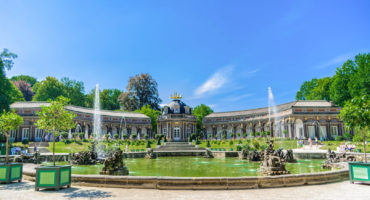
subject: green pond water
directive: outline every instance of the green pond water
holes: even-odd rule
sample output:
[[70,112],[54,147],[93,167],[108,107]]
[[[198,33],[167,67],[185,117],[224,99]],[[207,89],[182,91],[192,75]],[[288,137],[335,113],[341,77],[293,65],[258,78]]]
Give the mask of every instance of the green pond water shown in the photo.
[[[188,177],[229,177],[252,176],[259,176],[258,169],[261,163],[255,162],[251,162],[243,160],[239,160],[238,158],[218,158],[208,159],[201,157],[160,157],[156,159],[132,158],[124,159],[125,164],[129,170],[130,176],[165,176]],[[315,159],[313,160],[300,160],[296,163],[287,163],[286,168],[293,174],[295,174],[328,171],[327,169],[322,169],[321,165],[324,163],[324,160]],[[98,165],[76,165],[72,166],[72,174],[99,174],[103,166],[100,164]],[[60,165],[69,164],[65,162],[59,162]],[[48,165],[51,163],[43,163]]]

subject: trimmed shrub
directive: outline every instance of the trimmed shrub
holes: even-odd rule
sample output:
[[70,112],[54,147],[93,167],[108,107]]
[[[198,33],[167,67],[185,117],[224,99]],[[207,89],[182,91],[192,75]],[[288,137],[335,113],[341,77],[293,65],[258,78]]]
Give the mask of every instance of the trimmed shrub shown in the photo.
[[260,149],[260,145],[258,141],[257,140],[253,140],[252,144],[253,144],[254,149],[259,150]]
[[63,142],[66,144],[71,144],[73,142],[71,140],[67,139],[66,138]]
[[210,141],[208,139],[207,141],[207,145],[205,146],[210,147],[211,147]]
[[230,146],[234,144],[235,143],[231,140],[230,139],[229,144]]
[[236,145],[236,150],[239,151],[243,150],[242,149],[242,147],[238,145],[237,147]]
[[26,145],[29,144],[29,140],[28,139],[24,139],[23,141],[22,139],[22,144]]
[[341,136],[336,136],[335,139],[337,141],[343,141],[343,137]]

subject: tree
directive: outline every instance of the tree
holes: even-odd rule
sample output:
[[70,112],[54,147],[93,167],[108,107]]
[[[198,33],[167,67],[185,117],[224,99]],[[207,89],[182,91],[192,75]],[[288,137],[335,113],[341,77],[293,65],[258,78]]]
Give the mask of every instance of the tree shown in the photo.
[[15,76],[11,77],[10,81],[11,79],[13,82],[16,81],[24,81],[30,84],[30,88],[31,86],[32,88],[37,81],[38,80],[34,77],[26,75],[18,75],[20,76]]
[[102,109],[111,110],[116,110],[120,109],[120,104],[118,99],[119,95],[120,97],[121,91],[117,89],[105,89],[101,92],[100,93],[100,102],[101,100]]
[[370,53],[366,53],[368,54],[360,54],[356,55],[354,65],[355,65],[356,73],[353,74],[350,78],[350,80],[348,84],[349,92],[352,98],[357,96],[370,95]]
[[356,97],[354,98],[350,101],[348,101],[340,112],[340,118],[345,122],[346,126],[347,126],[352,129],[356,128],[362,131],[360,133],[356,133],[356,134],[358,138],[358,134],[362,134],[359,136],[362,138],[364,151],[365,163],[367,162],[366,153],[366,142],[365,144],[366,139],[370,138],[369,125],[370,127],[370,99],[368,95],[365,95],[361,97]]
[[340,106],[344,106],[344,105],[346,101],[351,99],[351,96],[349,91],[348,84],[351,78],[351,75],[355,73],[356,71],[353,60],[349,60],[345,62],[341,68],[338,67],[335,74],[332,79],[332,83],[330,87],[330,96],[334,103]]
[[0,54],[0,113],[4,110],[9,110],[9,106],[12,102],[12,97],[10,92],[12,88],[12,84],[11,83],[6,77],[5,69],[6,70],[10,70],[13,66],[14,62],[12,61],[18,56],[16,54],[12,53],[6,49],[4,49]]
[[125,92],[124,92],[119,96],[119,100],[124,110],[133,111],[139,109],[148,104],[152,108],[156,110],[160,110],[159,102],[160,104],[162,100],[159,98],[158,89],[157,90],[158,85],[156,81],[148,74],[141,74],[130,78]]
[[65,77],[64,76],[61,80],[61,82],[64,86],[63,91],[64,96],[70,99],[70,104],[78,106],[84,106],[85,104],[84,96],[85,98],[84,91],[84,86],[83,82],[74,80],[70,80],[69,78]]
[[197,120],[197,129],[198,133],[202,130],[203,122],[203,118],[208,115],[214,112],[210,107],[203,104],[200,104],[194,108],[192,113],[196,116]]
[[8,164],[9,160],[8,156],[9,154],[8,140],[9,136],[9,131],[18,129],[21,124],[22,126],[23,122],[23,118],[21,117],[13,111],[14,112],[4,112],[0,117],[0,128],[1,132],[5,135],[6,139],[6,164]]
[[47,132],[51,132],[52,133],[53,141],[53,163],[55,167],[55,134],[57,133],[58,134],[63,131],[66,131],[75,127],[76,125],[74,121],[73,121],[76,116],[76,114],[75,114],[64,109],[64,108],[67,104],[69,100],[68,98],[63,97],[59,97],[54,101],[49,100],[50,104],[49,106],[42,106],[41,105],[42,109],[39,113],[38,111],[37,114],[39,118],[36,122],[36,127],[37,125],[39,129],[43,129]]
[[296,96],[296,100],[308,100],[307,97],[311,95],[312,91],[317,85],[317,79],[315,78],[310,81],[306,81],[301,85],[300,89],[297,93]]
[[55,78],[50,76],[49,75],[46,79],[38,83],[36,83],[34,87],[36,87],[35,95],[33,98],[34,101],[41,101],[56,100],[58,96],[63,96],[65,91],[65,88],[63,84]]
[[[99,93],[100,99],[100,105],[102,109],[107,110],[116,110],[120,109],[120,104],[118,99],[119,95],[120,97],[121,91],[117,89],[105,89]],[[94,88],[89,94],[85,95],[85,106],[91,108],[95,107],[94,106],[95,90]]]
[[21,80],[14,81],[13,79],[12,83],[19,89],[22,94],[24,99],[27,101],[31,101],[34,94],[32,90],[31,85],[25,81]]
[[325,78],[317,79],[317,83],[316,87],[314,87],[309,95],[308,94],[307,100],[325,100],[329,101],[331,100],[329,90],[330,90],[331,82],[331,78],[329,77],[323,77]]
[[153,132],[158,132],[156,131],[157,129],[157,119],[160,114],[161,116],[161,112],[157,110],[152,109],[150,106],[151,105],[144,105],[141,109],[134,111],[140,113],[141,113],[151,118],[151,120],[152,128]]
[[9,80],[8,81],[10,84],[10,90],[8,92],[11,98],[10,99],[10,103],[13,103],[17,101],[24,101],[23,95],[21,91]]

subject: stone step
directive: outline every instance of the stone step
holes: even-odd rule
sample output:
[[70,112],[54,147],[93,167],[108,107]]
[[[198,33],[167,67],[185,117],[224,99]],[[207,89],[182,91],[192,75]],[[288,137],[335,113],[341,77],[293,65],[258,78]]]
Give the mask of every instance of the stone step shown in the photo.
[[191,146],[185,147],[177,147],[173,146],[169,147],[165,146],[162,146],[157,149],[166,150],[190,150],[199,149],[195,147],[193,146],[192,148]]
[[30,147],[34,147],[34,145],[35,143],[37,147],[48,147],[49,145],[49,143],[47,142],[33,142],[29,144]]
[[[40,152],[38,153],[49,153],[51,152],[47,149],[49,148],[43,147],[39,147],[36,149]],[[32,147],[28,147],[28,153],[34,153],[34,148]]]

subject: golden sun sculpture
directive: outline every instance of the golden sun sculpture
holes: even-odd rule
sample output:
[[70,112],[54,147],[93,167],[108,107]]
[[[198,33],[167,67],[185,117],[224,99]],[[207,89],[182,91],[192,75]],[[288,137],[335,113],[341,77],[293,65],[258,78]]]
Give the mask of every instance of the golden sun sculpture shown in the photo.
[[175,92],[174,95],[170,95],[170,98],[176,100],[182,99],[183,98],[182,94],[180,95],[179,96],[177,92]]

